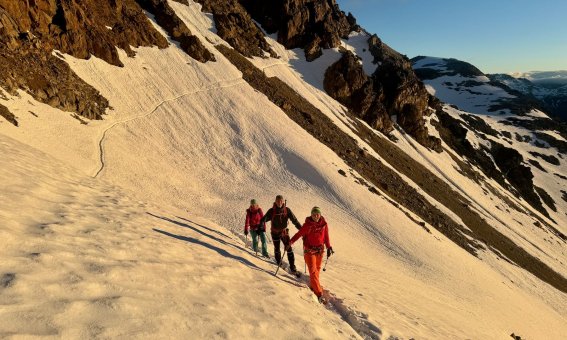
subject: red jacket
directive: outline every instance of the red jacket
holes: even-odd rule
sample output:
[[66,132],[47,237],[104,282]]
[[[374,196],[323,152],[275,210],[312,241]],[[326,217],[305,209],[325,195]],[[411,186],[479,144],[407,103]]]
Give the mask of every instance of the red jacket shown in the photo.
[[249,229],[255,230],[259,229],[259,228],[261,224],[260,222],[264,215],[262,209],[260,208],[253,210],[249,207],[246,211],[245,231],[249,231]]
[[331,248],[328,232],[328,226],[323,216],[316,223],[310,216],[306,218],[305,222],[302,227],[291,239],[292,244],[296,241],[301,237],[305,236],[303,239],[303,245],[305,250],[310,250],[314,248],[322,248],[323,245],[325,245],[327,249]]

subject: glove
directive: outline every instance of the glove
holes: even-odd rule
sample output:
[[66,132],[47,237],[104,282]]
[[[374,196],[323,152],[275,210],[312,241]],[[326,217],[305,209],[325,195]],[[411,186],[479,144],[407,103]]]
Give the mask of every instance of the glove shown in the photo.
[[245,236],[247,236],[249,232],[247,231],[249,230],[245,230],[244,232]]
[[333,247],[331,247],[327,249],[327,258],[329,258],[333,253],[334,255],[334,252],[332,248]]

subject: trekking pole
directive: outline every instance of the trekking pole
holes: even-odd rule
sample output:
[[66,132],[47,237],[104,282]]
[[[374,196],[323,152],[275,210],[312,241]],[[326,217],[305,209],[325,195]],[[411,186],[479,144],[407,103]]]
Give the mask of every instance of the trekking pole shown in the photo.
[[[277,276],[277,274],[279,270],[283,263],[283,256],[282,254],[282,258],[281,258],[279,263],[278,264],[276,271],[274,275]],[[285,253],[285,250],[284,251]]]
[[325,263],[324,268],[323,266],[323,271],[326,271],[326,268],[329,257],[327,257]]
[[[278,266],[274,275],[277,276],[277,274],[283,262],[283,256],[285,255],[282,255],[278,264]],[[284,246],[284,253],[286,253],[286,249]]]

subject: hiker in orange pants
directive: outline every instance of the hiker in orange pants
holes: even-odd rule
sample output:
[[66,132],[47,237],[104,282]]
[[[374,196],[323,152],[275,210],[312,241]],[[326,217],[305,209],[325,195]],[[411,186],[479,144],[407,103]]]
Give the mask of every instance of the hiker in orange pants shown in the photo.
[[304,259],[309,269],[310,279],[310,284],[311,288],[320,301],[318,302],[325,302],[322,296],[323,292],[319,279],[319,275],[325,246],[327,249],[327,257],[330,257],[334,252],[330,244],[328,230],[328,226],[323,216],[321,216],[321,211],[319,207],[314,207],[311,211],[311,216],[307,217],[302,227],[290,240],[290,246],[301,237],[303,237]]

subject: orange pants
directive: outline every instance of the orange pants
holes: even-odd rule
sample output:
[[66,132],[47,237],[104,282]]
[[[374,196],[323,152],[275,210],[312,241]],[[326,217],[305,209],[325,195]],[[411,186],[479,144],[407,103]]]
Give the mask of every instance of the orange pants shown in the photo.
[[320,284],[319,277],[322,262],[323,254],[321,253],[305,253],[304,258],[309,271],[310,279],[310,284],[311,288],[317,297],[322,296],[323,290]]

